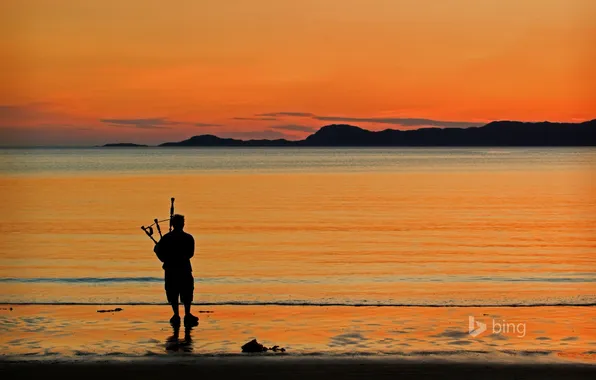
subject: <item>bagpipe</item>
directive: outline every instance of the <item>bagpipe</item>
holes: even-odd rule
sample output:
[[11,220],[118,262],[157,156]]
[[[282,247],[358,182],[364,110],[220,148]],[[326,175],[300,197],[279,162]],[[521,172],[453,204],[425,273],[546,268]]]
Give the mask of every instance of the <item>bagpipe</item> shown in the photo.
[[169,219],[158,220],[157,218],[154,219],[154,223],[148,226],[141,226],[141,228],[156,245],[158,243],[153,236],[154,231],[153,228],[155,226],[159,234],[160,238],[162,237],[162,233],[161,228],[159,224],[164,222],[169,221],[169,231],[172,232],[172,218],[174,214],[174,204],[175,198],[171,197],[170,215]]

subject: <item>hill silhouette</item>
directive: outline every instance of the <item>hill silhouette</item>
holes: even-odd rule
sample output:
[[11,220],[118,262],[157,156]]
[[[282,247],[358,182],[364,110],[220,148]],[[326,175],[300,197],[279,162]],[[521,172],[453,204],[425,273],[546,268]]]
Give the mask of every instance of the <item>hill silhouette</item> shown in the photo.
[[229,138],[222,138],[212,135],[200,135],[198,136],[194,136],[186,140],[178,142],[170,142],[161,144],[158,146],[169,147],[173,147],[212,146],[230,147],[241,146],[295,146],[297,141],[291,141],[283,139],[271,140],[261,139],[263,140],[241,140]]
[[341,124],[328,125],[323,127],[303,140],[291,141],[283,139],[271,140],[241,140],[229,138],[222,138],[212,135],[200,135],[178,142],[168,142],[158,145],[162,147],[212,147],[267,146],[281,147],[285,146],[300,147],[381,147],[404,146],[558,146],[596,146],[596,119],[580,123],[562,123],[540,122],[495,121],[481,127],[457,128],[423,128],[415,130],[396,130],[388,129],[381,131],[369,131],[356,126]]
[[148,145],[139,144],[131,143],[109,143],[102,146],[101,147],[143,147],[148,147]]

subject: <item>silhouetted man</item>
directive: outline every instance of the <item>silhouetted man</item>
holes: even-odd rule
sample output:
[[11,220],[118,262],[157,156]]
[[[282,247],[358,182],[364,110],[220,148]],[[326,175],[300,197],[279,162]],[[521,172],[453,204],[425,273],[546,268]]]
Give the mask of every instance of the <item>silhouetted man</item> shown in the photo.
[[173,230],[163,236],[159,242],[154,246],[154,251],[159,259],[164,263],[163,267],[165,274],[165,289],[168,302],[171,304],[174,314],[170,320],[170,323],[175,326],[180,325],[179,306],[179,297],[184,305],[185,314],[184,321],[185,326],[196,326],[198,323],[198,318],[191,314],[191,304],[193,300],[194,282],[190,260],[194,255],[195,245],[194,238],[189,234],[183,231],[185,223],[184,216],[177,214],[172,216],[172,224]]

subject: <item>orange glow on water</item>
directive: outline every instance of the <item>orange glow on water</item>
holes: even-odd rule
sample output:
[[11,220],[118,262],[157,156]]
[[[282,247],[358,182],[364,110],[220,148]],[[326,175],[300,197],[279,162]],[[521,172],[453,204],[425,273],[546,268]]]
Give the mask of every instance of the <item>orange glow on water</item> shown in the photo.
[[[445,173],[293,174],[59,177],[7,177],[0,180],[0,187],[10,207],[0,228],[6,243],[1,249],[0,277],[51,277],[64,278],[93,277],[163,276],[149,240],[138,227],[156,217],[167,216],[167,205],[155,203],[157,199],[168,200],[175,188],[179,211],[187,215],[187,230],[197,237],[196,275],[210,280],[200,286],[204,302],[253,295],[261,300],[315,300],[320,298],[366,300],[401,303],[507,302],[507,293],[515,300],[540,300],[592,295],[594,288],[571,282],[510,282],[518,278],[559,276],[565,278],[593,267],[596,242],[593,232],[595,210],[593,186],[585,182],[585,172],[546,172]],[[160,283],[139,289],[137,301],[162,302]],[[129,289],[90,288],[84,294],[100,299],[115,291],[128,298]],[[76,295],[64,294],[61,284],[44,285],[44,297],[59,299]],[[5,284],[1,295],[26,294],[29,284]],[[441,285],[423,280],[429,276],[441,281]],[[235,284],[233,279],[248,279],[254,282]],[[213,283],[220,277],[228,280]]]

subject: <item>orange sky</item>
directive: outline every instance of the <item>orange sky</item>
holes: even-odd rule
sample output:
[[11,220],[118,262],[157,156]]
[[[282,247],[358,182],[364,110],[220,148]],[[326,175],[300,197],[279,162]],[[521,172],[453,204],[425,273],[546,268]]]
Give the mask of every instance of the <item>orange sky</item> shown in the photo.
[[596,57],[596,1],[586,0],[241,0],[214,1],[194,0],[158,1],[3,0],[0,9],[0,145],[50,145],[95,144],[120,141],[143,143],[174,141],[205,133],[242,138],[302,138],[323,125],[345,121],[370,129],[411,128],[427,125],[449,126],[482,124],[495,119],[579,121],[595,118],[596,111]]

